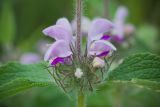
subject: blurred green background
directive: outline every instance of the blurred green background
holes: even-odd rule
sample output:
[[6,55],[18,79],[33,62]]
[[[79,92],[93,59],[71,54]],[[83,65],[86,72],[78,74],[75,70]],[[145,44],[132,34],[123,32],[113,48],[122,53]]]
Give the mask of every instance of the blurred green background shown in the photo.
[[[20,55],[26,52],[37,52],[37,43],[41,40],[49,40],[41,32],[44,28],[55,23],[56,20],[61,17],[67,17],[70,21],[74,19],[75,9],[75,0],[0,0],[0,63],[4,63],[12,60],[19,60]],[[84,15],[92,19],[97,16],[106,17],[105,12],[109,11],[109,16],[106,18],[113,19],[116,10],[118,6],[122,5],[126,6],[129,10],[129,15],[127,19],[127,22],[133,23],[136,27],[135,37],[136,43],[132,48],[122,52],[122,56],[124,56],[138,52],[151,52],[160,55],[160,12],[160,0],[109,0],[109,6],[105,5],[104,0],[85,0],[84,5]],[[92,95],[88,95],[87,107],[159,107],[160,105],[159,98],[160,100],[160,93],[149,90],[143,88],[139,88],[132,86],[126,86],[118,84],[119,85],[107,85],[101,88],[96,92]],[[54,86],[53,87],[39,88],[35,88],[24,93],[19,94],[11,98],[0,101],[0,107],[75,107],[75,100],[71,98],[70,99]]]

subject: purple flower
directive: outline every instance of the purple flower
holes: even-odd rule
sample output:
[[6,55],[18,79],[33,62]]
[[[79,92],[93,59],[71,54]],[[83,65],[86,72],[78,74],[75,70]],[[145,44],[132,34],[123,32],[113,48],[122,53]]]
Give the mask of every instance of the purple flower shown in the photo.
[[[44,60],[46,61],[50,61],[50,64],[53,65],[57,65],[58,63],[65,64],[71,64],[72,56],[74,54],[71,50],[71,46],[73,46],[75,48],[74,40],[73,31],[69,22],[66,18],[60,18],[56,23],[56,25],[51,26],[43,30],[43,33],[48,36],[55,39],[56,40],[48,49],[45,55]],[[110,36],[104,34],[109,32],[114,28],[113,23],[105,19],[101,18],[96,18],[98,19],[93,20],[88,29],[88,44],[87,42],[88,57],[93,56],[100,57],[104,57],[111,54],[112,52],[116,50],[116,48],[108,41],[110,37]]]
[[43,33],[48,36],[56,40],[48,49],[44,57],[45,62],[46,61],[49,60],[51,61],[51,65],[55,65],[59,63],[65,63],[65,59],[71,56],[72,54],[71,50],[70,49],[70,44],[73,40],[73,37],[72,30],[71,26],[69,22],[66,18],[63,18],[59,19],[56,23],[56,25],[51,26],[43,30]]
[[108,41],[106,40],[109,40],[110,37],[107,35],[104,34],[107,33],[111,31],[114,27],[113,23],[105,19],[99,18],[97,19],[95,19],[92,23],[88,33],[88,51],[89,49],[88,55],[94,55],[100,57],[104,57],[110,54],[111,53],[113,52],[111,51],[116,51],[116,48]]
[[54,42],[49,48],[45,54],[44,59],[46,61],[51,59],[64,58],[69,57],[72,53],[70,49],[69,45],[66,41],[62,40],[57,40],[59,41]]
[[20,58],[20,62],[23,64],[29,64],[38,63],[41,59],[41,58],[38,54],[32,53],[27,53],[23,54]]
[[135,30],[134,26],[131,24],[126,24],[126,22],[125,22],[128,15],[128,9],[126,7],[122,6],[120,6],[117,10],[117,12],[116,12],[114,21],[115,27],[112,32],[113,37],[112,38],[113,40],[119,43],[122,43],[124,41],[125,37],[126,36],[131,35]]
[[125,21],[128,14],[128,9],[126,7],[120,6],[117,10],[114,21],[115,27],[112,33],[113,37],[113,41],[114,40],[121,43],[122,41],[123,43],[124,37],[124,33]]

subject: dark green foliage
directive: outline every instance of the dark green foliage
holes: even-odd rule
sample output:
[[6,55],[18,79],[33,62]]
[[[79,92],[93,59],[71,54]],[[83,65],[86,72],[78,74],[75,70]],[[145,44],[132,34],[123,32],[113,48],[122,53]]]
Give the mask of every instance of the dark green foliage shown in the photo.
[[53,81],[52,80],[49,74],[45,68],[44,64],[40,63],[42,64],[28,65],[24,65],[17,63],[9,63],[0,67],[0,99],[2,99],[12,95],[14,95],[19,92],[26,90],[33,87],[40,87],[44,86],[51,85]]
[[121,64],[114,70],[109,72],[107,80],[115,82],[127,82],[142,86],[153,89],[159,91],[160,89],[160,57],[152,54],[147,54],[148,53],[144,54],[140,54],[132,55],[124,60],[122,64]]

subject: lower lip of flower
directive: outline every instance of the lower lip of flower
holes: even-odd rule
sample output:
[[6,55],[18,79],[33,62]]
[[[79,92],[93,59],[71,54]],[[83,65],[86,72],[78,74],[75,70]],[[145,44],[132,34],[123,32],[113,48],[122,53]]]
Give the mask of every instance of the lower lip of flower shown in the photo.
[[54,59],[51,63],[51,65],[55,65],[59,63],[64,63],[64,61],[65,63],[64,58],[58,57]]
[[110,38],[110,36],[108,35],[103,35],[101,38],[101,40],[109,40]]
[[97,57],[103,57],[108,55],[109,53],[109,51],[105,51],[105,52],[100,53],[102,54],[97,55]]

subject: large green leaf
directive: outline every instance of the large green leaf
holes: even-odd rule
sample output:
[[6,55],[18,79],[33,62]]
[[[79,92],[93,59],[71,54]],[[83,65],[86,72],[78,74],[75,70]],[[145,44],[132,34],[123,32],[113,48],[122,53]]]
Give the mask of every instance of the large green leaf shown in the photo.
[[45,68],[44,64],[40,63],[40,64],[27,65],[23,65],[18,63],[9,63],[5,65],[0,67],[0,99],[2,99],[9,96],[17,94],[17,93],[28,89],[34,87],[46,86],[52,84],[52,79],[50,75]]
[[114,70],[109,72],[107,80],[114,82],[118,82],[131,83],[135,84],[139,86],[148,88],[153,89],[159,91],[160,89],[160,57],[152,54],[147,53],[145,54],[139,54],[133,55],[125,59],[122,64],[121,64]]

